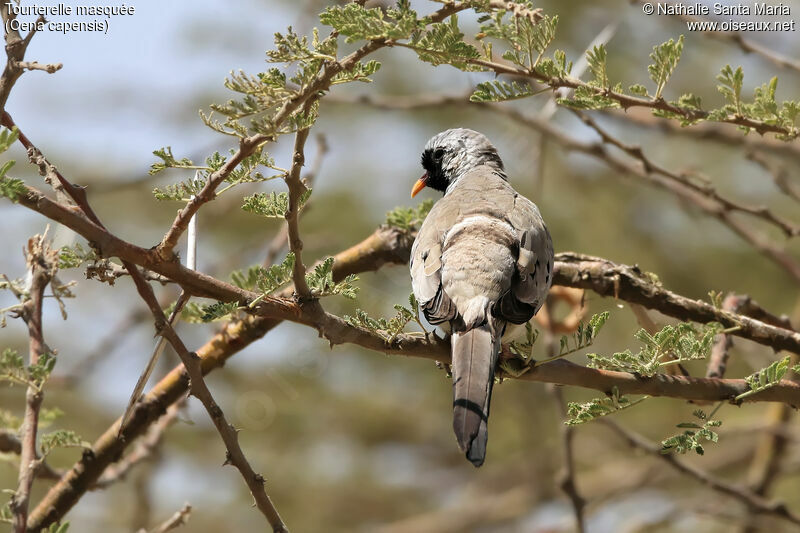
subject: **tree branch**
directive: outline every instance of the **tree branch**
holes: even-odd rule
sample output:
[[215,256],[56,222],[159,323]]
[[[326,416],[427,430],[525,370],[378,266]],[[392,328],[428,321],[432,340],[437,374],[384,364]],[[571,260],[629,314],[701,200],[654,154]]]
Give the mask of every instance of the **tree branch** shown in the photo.
[[721,493],[739,500],[755,512],[763,514],[769,514],[796,524],[800,526],[800,516],[791,511],[781,502],[767,500],[748,489],[714,477],[707,473],[678,459],[673,454],[662,454],[660,446],[645,439],[639,435],[624,428],[615,422],[607,419],[603,419],[599,421],[609,427],[631,446],[645,451],[650,454],[659,458],[680,472]]
[[[450,105],[462,106],[471,105],[502,115],[524,126],[539,132],[568,150],[585,154],[603,161],[611,168],[625,175],[637,177],[652,185],[674,194],[686,204],[694,206],[717,219],[757,250],[783,269],[800,283],[800,264],[791,255],[746,224],[731,215],[730,210],[725,204],[699,191],[690,188],[678,182],[683,181],[678,174],[667,171],[672,176],[668,179],[650,171],[645,163],[635,164],[616,156],[609,151],[603,142],[586,142],[570,137],[547,121],[528,116],[511,107],[482,103],[469,102],[465,97],[443,95],[419,99],[393,100],[380,100],[365,96],[353,100],[331,97],[327,100],[342,103],[355,103],[369,105],[381,109],[417,109]],[[747,210],[760,211],[759,208],[742,207]],[[671,177],[680,177],[677,181]],[[794,232],[796,226],[789,229]]]
[[[164,260],[168,260],[180,237],[186,231],[190,219],[202,205],[213,199],[217,188],[244,159],[253,154],[259,146],[274,140],[274,135],[258,134],[241,139],[237,150],[218,171],[212,173],[203,189],[179,212],[170,228],[156,249],[157,255]],[[334,77],[339,73],[351,70],[362,58],[390,44],[386,39],[376,39],[368,42],[347,56],[337,61],[327,61],[313,81],[304,87],[292,98],[286,101],[276,113],[272,121],[276,130],[297,110],[302,106],[309,105],[320,98],[323,93],[329,89]],[[431,23],[439,22],[453,14],[468,8],[467,3],[447,3],[429,17]]]
[[[28,240],[26,252],[26,263],[31,276],[31,281],[28,294],[22,305],[21,316],[28,328],[29,336],[29,366],[37,365],[41,356],[49,350],[44,341],[42,327],[42,310],[44,291],[54,276],[57,260],[57,253],[51,250],[45,234],[36,236]],[[20,463],[17,489],[11,500],[10,507],[13,513],[13,525],[15,533],[26,533],[29,503],[32,484],[40,461],[36,450],[40,408],[43,398],[42,386],[32,382],[27,387],[25,412],[23,420],[20,454]]]
[[[769,345],[777,342],[800,350],[800,334],[786,329],[768,325],[747,317],[727,314],[710,305],[676,295],[655,285],[636,268],[620,266],[604,260],[572,254],[559,254],[555,267],[555,283],[597,290],[601,295],[614,296],[616,287],[619,298],[632,300],[680,319],[701,321],[724,320],[729,324],[743,322],[743,327],[734,334]],[[138,403],[125,427],[121,429],[122,440],[115,439],[119,429],[119,419],[93,444],[91,453],[81,458],[47,494],[31,515],[31,523],[39,528],[59,520],[93,484],[108,465],[118,458],[126,446],[164,414],[169,405],[188,392],[188,378],[182,366],[177,366]],[[521,376],[524,380],[551,382],[587,387],[606,392],[618,387],[620,393],[660,395],[699,400],[730,399],[747,390],[744,380],[720,380],[657,375],[651,378],[638,378],[630,374],[590,369],[561,360],[540,367]],[[414,235],[393,228],[381,227],[360,243],[334,256],[333,276],[336,282],[351,274],[376,270],[386,265],[407,263]],[[207,373],[222,366],[228,358],[260,338],[280,324],[281,319],[263,315],[245,315],[228,323],[197,351],[203,373]],[[424,357],[447,361],[450,349],[444,341],[428,341],[412,335],[400,335],[392,347],[387,346],[383,338],[352,327],[340,319],[330,317],[321,329],[340,332],[334,339],[336,343],[352,342],[381,352]],[[750,397],[746,401],[778,401],[800,405],[800,387],[787,382],[782,383]],[[280,296],[291,294],[291,289],[286,289]]]
[[[303,244],[299,231],[299,220],[300,198],[308,189],[300,178],[300,173],[305,162],[304,147],[310,131],[309,127],[296,132],[292,161],[292,166],[285,180],[289,189],[288,208],[285,216],[287,225],[288,243],[290,251],[294,254],[293,279],[296,292],[302,301],[311,298],[311,292],[305,278],[306,268],[302,259]],[[310,109],[306,103],[305,110]]]
[[187,523],[193,507],[187,503],[171,517],[163,523],[148,531],[142,530],[138,533],[166,533],[175,529]]

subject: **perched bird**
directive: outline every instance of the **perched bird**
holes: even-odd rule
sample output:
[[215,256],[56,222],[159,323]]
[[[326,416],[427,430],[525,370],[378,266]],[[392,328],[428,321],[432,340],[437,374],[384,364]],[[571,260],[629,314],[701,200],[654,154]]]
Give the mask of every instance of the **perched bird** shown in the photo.
[[454,430],[460,448],[477,468],[484,463],[488,435],[487,426],[494,372],[506,324],[523,324],[532,318],[543,304],[552,282],[553,250],[551,237],[535,204],[517,193],[508,182],[502,161],[496,149],[484,135],[470,129],[450,129],[430,138],[422,154],[422,165],[426,172],[412,187],[412,198],[426,186],[445,194],[436,202],[421,227],[412,248],[410,265],[413,291],[428,321],[434,325],[448,326],[451,334],[452,370],[454,394]]

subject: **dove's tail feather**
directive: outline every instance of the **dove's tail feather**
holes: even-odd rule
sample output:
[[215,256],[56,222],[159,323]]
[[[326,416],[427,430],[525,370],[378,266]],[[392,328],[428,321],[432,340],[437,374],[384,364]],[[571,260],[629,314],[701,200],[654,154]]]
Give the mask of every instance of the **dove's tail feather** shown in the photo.
[[500,337],[495,338],[488,323],[462,332],[454,332],[451,339],[453,384],[454,390],[454,429],[459,446],[474,466],[479,467],[484,461],[488,436],[487,427],[491,394],[494,378],[494,370],[500,347]]

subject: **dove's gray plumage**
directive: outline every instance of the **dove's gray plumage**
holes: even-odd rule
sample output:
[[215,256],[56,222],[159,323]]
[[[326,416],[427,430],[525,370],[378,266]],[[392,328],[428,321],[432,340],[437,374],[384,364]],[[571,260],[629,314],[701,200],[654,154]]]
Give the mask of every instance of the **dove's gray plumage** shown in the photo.
[[551,237],[535,204],[517,193],[507,181],[502,162],[494,146],[480,133],[466,129],[453,129],[440,133],[428,142],[421,160],[427,172],[414,186],[414,195],[425,185],[446,193],[433,207],[421,227],[411,251],[411,270],[413,291],[430,324],[450,324],[454,391],[454,429],[460,447],[475,466],[480,466],[485,459],[490,398],[501,338],[507,323],[521,324],[530,320],[543,304],[552,281],[553,253]]

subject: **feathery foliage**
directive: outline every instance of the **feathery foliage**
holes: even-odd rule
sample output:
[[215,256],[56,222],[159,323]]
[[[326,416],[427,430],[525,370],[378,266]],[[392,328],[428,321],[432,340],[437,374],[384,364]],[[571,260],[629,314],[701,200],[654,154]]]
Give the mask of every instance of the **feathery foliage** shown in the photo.
[[409,232],[417,231],[432,208],[434,203],[433,200],[425,200],[415,207],[398,207],[386,213],[386,224],[391,227],[397,228],[404,231]]
[[75,243],[74,245],[62,247],[59,251],[58,262],[58,269],[64,269],[77,268],[88,262],[96,261],[99,259],[94,249],[84,247],[79,243]]
[[476,48],[470,44],[464,42],[464,35],[459,29],[457,15],[453,14],[447,22],[435,23],[425,32],[416,32],[408,46],[413,49],[421,60],[430,63],[435,66],[447,64],[464,71],[480,71],[485,69],[470,62],[479,58],[480,54]]
[[60,448],[70,448],[74,447],[87,448],[91,448],[91,444],[83,439],[72,430],[59,430],[42,435],[40,445],[43,456],[47,456],[53,449]]
[[651,79],[656,85],[655,99],[661,98],[662,92],[668,80],[674,71],[682,55],[684,43],[684,37],[682,34],[677,42],[673,39],[654,47],[650,57],[654,62],[648,66],[648,72]]
[[[273,192],[269,193],[258,193],[244,198],[242,208],[245,211],[260,215],[269,218],[284,218],[288,212],[289,208],[289,198],[288,193],[284,192],[278,193]],[[298,209],[302,209],[305,204],[311,195],[313,189],[306,189],[300,196],[298,200]]]
[[413,293],[409,296],[409,307],[397,304],[393,305],[397,314],[388,319],[380,317],[376,319],[371,317],[364,311],[357,308],[355,316],[345,315],[344,318],[348,323],[354,326],[380,335],[387,343],[391,345],[399,334],[403,332],[408,323],[415,320],[423,330],[419,316],[419,305]]
[[608,396],[594,399],[588,402],[583,403],[569,402],[567,406],[567,419],[564,424],[571,425],[576,425],[588,422],[600,417],[606,416],[637,405],[649,397],[645,396],[635,400],[631,400],[624,396],[620,396],[618,388],[614,387]]
[[[161,188],[156,188],[152,191],[156,200],[188,201],[202,190],[210,179],[212,174],[219,171],[225,165],[227,158],[218,152],[214,153],[206,159],[205,165],[198,166],[188,159],[177,160],[173,155],[169,146],[153,152],[162,161],[153,164],[149,173],[154,174],[169,168],[173,168],[196,171],[192,178]],[[225,181],[228,185],[215,193],[219,196],[227,190],[236,185],[244,183],[262,182],[284,176],[287,171],[275,165],[275,160],[262,150],[257,150],[255,153],[243,159],[227,177]],[[256,169],[261,167],[272,169],[279,173],[266,176]]]
[[[7,176],[8,171],[14,166],[15,162],[13,159],[0,164],[0,195],[7,198],[15,203],[18,201],[19,197],[25,194],[26,188],[23,181],[19,179],[13,178]],[[0,154],[8,150],[13,143],[18,139],[19,133],[15,126],[12,131],[5,128],[0,129]]]
[[357,294],[358,288],[355,283],[359,278],[354,274],[350,274],[343,280],[339,282],[334,282],[332,268],[333,270],[334,257],[328,257],[314,268],[314,270],[306,274],[306,281],[314,296],[321,297],[332,295],[341,295],[349,299],[355,299]]
[[[606,311],[592,316],[586,326],[583,322],[580,322],[571,337],[565,335],[561,337],[560,342],[559,357],[572,353],[592,345],[598,334],[609,318],[609,312]],[[570,348],[570,340],[572,345]]]
[[[249,282],[252,276],[253,268],[255,268],[255,287],[264,294],[268,294],[292,280],[292,274],[295,262],[295,256],[293,252],[289,252],[280,264],[272,265],[268,268],[258,267],[251,267],[247,275],[247,281]],[[243,279],[235,274],[232,275],[236,284],[236,278]]]
[[14,384],[32,387],[40,391],[51,374],[56,362],[56,357],[52,353],[46,352],[41,354],[36,364],[32,365],[25,365],[23,358],[16,350],[6,348],[0,355],[0,381],[4,380]]
[[694,451],[699,455],[703,455],[705,450],[701,442],[706,441],[715,443],[718,442],[718,434],[712,429],[720,426],[722,421],[712,419],[718,407],[711,414],[707,416],[705,412],[699,409],[693,412],[693,416],[702,422],[702,426],[695,422],[685,422],[679,424],[675,427],[686,430],[682,433],[668,438],[662,441],[662,446],[661,453],[666,454],[673,453],[684,454],[690,451]]
[[470,98],[471,102],[497,102],[511,100],[528,97],[534,94],[534,89],[530,84],[514,81],[510,83],[498,80],[479,83]]
[[790,356],[785,357],[772,363],[768,366],[746,377],[745,380],[751,390],[738,395],[734,400],[739,401],[745,398],[772,387],[778,384],[785,375],[789,369],[790,363]]
[[714,337],[722,328],[716,323],[705,324],[699,331],[690,323],[682,323],[675,326],[667,325],[654,335],[641,328],[634,337],[645,345],[635,354],[628,349],[623,352],[617,352],[610,356],[603,356],[596,354],[586,354],[590,361],[589,366],[595,368],[628,372],[647,377],[653,376],[664,366],[700,359],[706,358],[710,352]]
[[533,348],[539,336],[538,330],[534,329],[528,321],[525,325],[525,338],[512,341],[509,345],[509,351],[516,357],[512,358],[501,358],[500,363],[500,367],[507,373],[515,377],[519,377],[529,371],[535,361],[533,357]]
[[320,16],[320,22],[325,25],[330,26],[340,34],[346,36],[345,42],[350,43],[365,40],[387,39],[400,40],[409,38],[414,32],[424,27],[427,19],[419,20],[416,12],[410,9],[410,2],[403,0],[398,2],[396,7],[386,9],[378,8],[366,8],[354,2],[341,6],[328,7]]
[[[238,302],[218,302],[206,305],[193,302],[188,302],[181,311],[180,316],[181,320],[190,323],[206,323],[220,321],[229,319],[231,314],[235,312],[239,307]],[[174,305],[168,310],[171,312]]]

